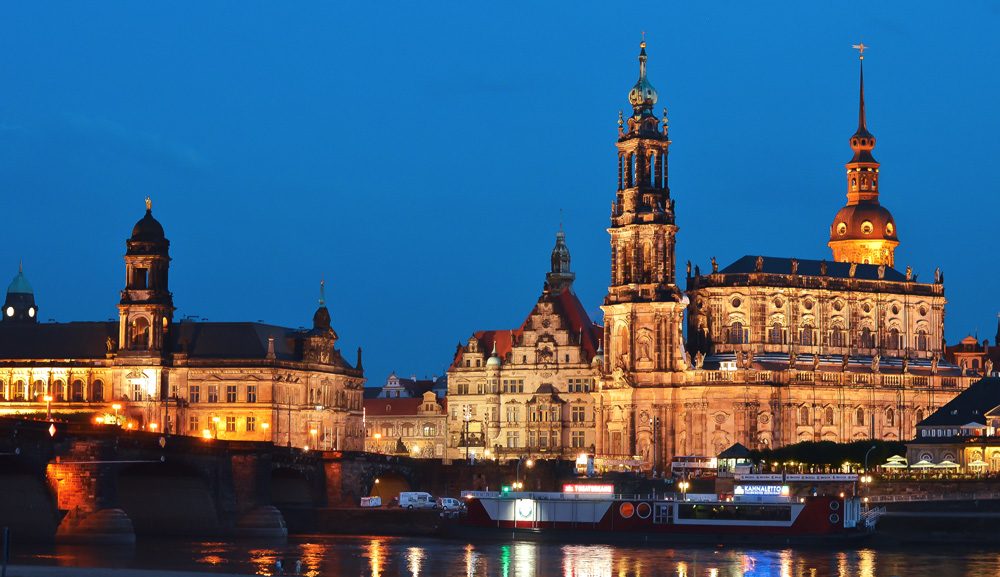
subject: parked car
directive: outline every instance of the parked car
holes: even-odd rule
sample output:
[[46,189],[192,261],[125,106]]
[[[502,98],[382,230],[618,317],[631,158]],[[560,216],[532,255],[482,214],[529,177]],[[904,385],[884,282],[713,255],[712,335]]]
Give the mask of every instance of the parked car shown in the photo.
[[458,499],[452,498],[437,498],[437,507],[445,511],[461,511],[466,508],[465,503]]

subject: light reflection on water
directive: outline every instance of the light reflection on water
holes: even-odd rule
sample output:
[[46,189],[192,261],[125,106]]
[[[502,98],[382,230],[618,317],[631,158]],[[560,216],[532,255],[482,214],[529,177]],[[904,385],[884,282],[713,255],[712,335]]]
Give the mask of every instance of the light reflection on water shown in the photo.
[[418,577],[438,576],[495,577],[785,577],[887,577],[1000,575],[1000,555],[994,550],[919,547],[878,551],[868,548],[840,551],[817,549],[788,549],[774,550],[716,547],[678,549],[598,545],[519,542],[467,542],[421,538],[306,536],[277,541],[193,542],[169,541],[140,541],[134,548],[81,546],[14,546],[12,563],[23,564],[196,571],[266,575],[276,575],[276,562],[282,559],[287,576],[294,573],[295,561],[301,561],[301,574],[309,576]]

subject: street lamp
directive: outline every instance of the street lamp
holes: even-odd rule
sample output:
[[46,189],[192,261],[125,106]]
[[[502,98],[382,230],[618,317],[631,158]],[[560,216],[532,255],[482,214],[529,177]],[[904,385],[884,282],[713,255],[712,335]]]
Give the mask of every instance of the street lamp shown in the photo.
[[216,416],[212,417],[214,432],[214,438],[217,439],[218,437],[218,428],[220,420],[220,417]]
[[115,422],[116,424],[120,424],[118,413],[118,412],[122,407],[122,405],[115,403],[112,407],[115,411]]
[[374,436],[375,442],[375,451],[376,453],[380,453],[380,440],[382,436],[381,433],[376,432],[373,436]]
[[686,492],[689,487],[689,482],[685,480],[681,480],[678,485],[681,490],[682,494],[682,500],[686,500]]
[[44,399],[47,404],[47,415],[46,419],[50,421],[51,421],[51,405],[52,397],[48,395],[47,394],[44,398]]
[[158,426],[157,423],[151,423],[150,422],[149,427],[154,434]]
[[865,455],[864,470],[864,474],[862,478],[862,482],[865,488],[865,494],[867,497],[868,491],[867,484],[871,482],[871,478],[868,474],[868,460],[869,454],[877,447],[873,445],[868,450]]
[[[516,471],[516,475],[515,488],[519,490],[523,487],[522,483],[519,480],[519,470],[521,463],[524,459],[528,457],[528,455],[524,455],[517,461]],[[530,468],[533,464],[533,462],[530,458],[525,465]]]
[[269,428],[269,424],[267,423],[262,423],[262,429],[264,433],[265,442],[266,440],[267,442],[268,438],[267,429]]
[[312,445],[314,448],[317,447],[316,442],[316,438],[317,430],[314,428],[310,430],[310,433],[312,437]]

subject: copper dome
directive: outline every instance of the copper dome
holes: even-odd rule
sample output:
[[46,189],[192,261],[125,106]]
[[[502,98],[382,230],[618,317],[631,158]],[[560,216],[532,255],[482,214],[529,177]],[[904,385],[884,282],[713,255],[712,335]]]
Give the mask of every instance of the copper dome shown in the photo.
[[162,226],[151,214],[151,210],[147,209],[145,216],[137,222],[133,229],[132,233],[131,240],[135,242],[161,242],[165,240],[165,234]]
[[830,238],[831,242],[846,240],[888,240],[898,242],[896,225],[890,212],[879,204],[871,203],[860,203],[843,207],[836,215],[832,224]]

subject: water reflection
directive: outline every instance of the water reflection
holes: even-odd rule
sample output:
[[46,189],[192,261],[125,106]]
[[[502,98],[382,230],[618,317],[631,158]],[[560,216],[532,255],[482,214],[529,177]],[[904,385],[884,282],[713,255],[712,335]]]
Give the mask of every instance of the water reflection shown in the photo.
[[133,548],[90,546],[14,546],[12,563],[18,564],[50,565],[276,575],[276,562],[283,559],[286,575],[293,574],[296,560],[301,560],[301,574],[306,576],[357,575],[374,577],[460,575],[471,577],[664,577],[882,577],[933,574],[937,577],[956,577],[968,575],[1000,575],[1000,557],[995,550],[927,547],[895,550],[851,549],[842,551],[799,549],[770,550],[729,547],[670,549],[643,547],[517,542],[481,542],[475,544],[427,538],[309,536],[269,542],[223,542],[141,541]]

